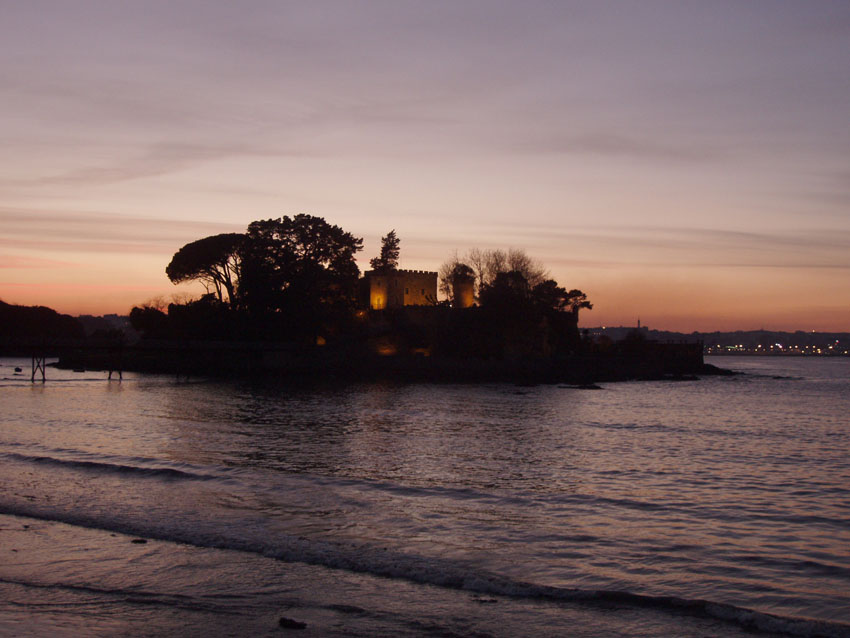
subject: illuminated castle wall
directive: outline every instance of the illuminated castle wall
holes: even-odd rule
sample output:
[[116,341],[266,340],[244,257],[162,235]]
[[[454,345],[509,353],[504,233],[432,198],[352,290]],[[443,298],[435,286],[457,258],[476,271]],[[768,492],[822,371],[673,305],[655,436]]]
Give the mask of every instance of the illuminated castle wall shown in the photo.
[[383,273],[368,271],[364,273],[364,278],[368,283],[370,309],[377,310],[414,305],[431,305],[437,301],[437,272],[410,270],[397,270]]

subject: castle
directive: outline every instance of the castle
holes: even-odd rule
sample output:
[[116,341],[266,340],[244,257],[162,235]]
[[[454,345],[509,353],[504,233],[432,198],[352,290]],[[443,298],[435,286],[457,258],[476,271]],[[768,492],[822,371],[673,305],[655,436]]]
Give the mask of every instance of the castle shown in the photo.
[[368,299],[369,307],[374,310],[382,310],[388,308],[396,308],[404,306],[433,305],[437,302],[437,286],[438,272],[418,270],[399,270],[377,271],[372,270],[364,273],[365,290],[368,291]]

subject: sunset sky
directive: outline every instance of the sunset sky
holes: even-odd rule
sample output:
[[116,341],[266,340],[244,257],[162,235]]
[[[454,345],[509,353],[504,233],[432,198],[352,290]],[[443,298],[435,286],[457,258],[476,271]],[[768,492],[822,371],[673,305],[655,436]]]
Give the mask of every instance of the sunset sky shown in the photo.
[[120,1],[0,1],[0,299],[8,303],[47,305],[67,314],[124,312],[153,297],[202,288],[173,286],[163,272],[174,252],[189,241],[220,232],[243,231],[250,221],[304,212],[324,217],[365,240],[360,269],[378,252],[380,236],[394,228],[402,240],[401,267],[434,270],[457,249],[518,247],[542,261],[561,285],[584,290],[596,307],[581,317],[584,326],[641,324],[672,330],[787,329],[850,331],[850,2],[444,2]]

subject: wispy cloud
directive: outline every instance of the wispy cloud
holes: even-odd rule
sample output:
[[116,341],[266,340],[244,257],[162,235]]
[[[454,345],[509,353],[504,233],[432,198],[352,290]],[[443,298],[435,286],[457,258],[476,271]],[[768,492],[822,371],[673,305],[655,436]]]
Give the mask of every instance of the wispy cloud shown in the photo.
[[203,236],[227,232],[240,232],[245,229],[235,224],[179,219],[164,219],[133,217],[102,213],[55,210],[38,210],[14,208],[0,208],[0,244],[12,248],[22,248],[42,251],[136,253],[157,253],[173,251],[186,242]]
[[29,256],[11,255],[0,255],[0,269],[30,269],[53,268],[68,268],[77,266],[77,264],[67,261],[62,261]]
[[164,144],[149,148],[143,154],[116,161],[113,165],[83,167],[56,175],[33,179],[36,184],[44,185],[55,184],[106,184],[157,176],[178,172],[199,164],[236,154],[235,149],[172,144]]
[[[803,230],[780,232],[754,232],[708,228],[645,226],[620,226],[616,227],[574,226],[556,228],[527,226],[521,229],[511,226],[494,226],[487,233],[491,241],[481,247],[489,248],[521,247],[553,268],[584,268],[627,269],[634,266],[707,269],[715,268],[812,269],[850,269],[850,230],[839,229]],[[431,242],[440,243],[439,238],[431,238]]]
[[636,136],[614,132],[600,132],[576,134],[550,132],[532,135],[525,133],[521,139],[513,141],[510,145],[514,151],[529,153],[577,155],[611,157],[625,157],[673,162],[699,162],[714,161],[722,158],[728,154],[716,148],[710,148],[704,145],[686,145],[682,143],[673,143],[668,140],[643,138]]
[[158,144],[143,150],[143,152],[127,157],[121,157],[98,166],[86,166],[72,169],[62,173],[15,180],[0,180],[0,187],[12,187],[19,186],[41,187],[55,185],[82,185],[93,186],[110,184],[177,173],[201,164],[230,157],[243,156],[278,156],[282,153],[256,147],[242,146],[224,146],[181,144]]

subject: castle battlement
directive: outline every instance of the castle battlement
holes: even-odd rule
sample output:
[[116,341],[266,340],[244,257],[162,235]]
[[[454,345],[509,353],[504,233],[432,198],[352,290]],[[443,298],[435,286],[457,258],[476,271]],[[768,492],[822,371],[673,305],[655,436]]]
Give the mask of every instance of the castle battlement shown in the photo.
[[409,274],[435,275],[438,273],[434,271],[418,270],[414,270],[410,269],[412,270],[401,270],[398,272]]
[[364,272],[364,276],[382,276],[402,274],[438,275],[436,271],[419,270],[409,269],[397,269],[392,271],[378,272],[370,270]]

